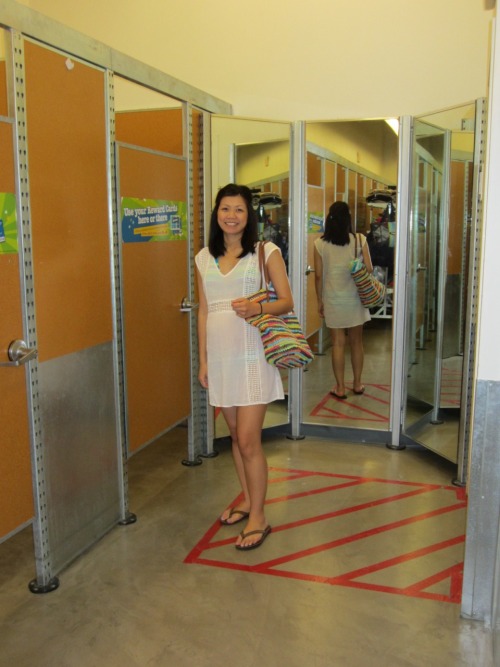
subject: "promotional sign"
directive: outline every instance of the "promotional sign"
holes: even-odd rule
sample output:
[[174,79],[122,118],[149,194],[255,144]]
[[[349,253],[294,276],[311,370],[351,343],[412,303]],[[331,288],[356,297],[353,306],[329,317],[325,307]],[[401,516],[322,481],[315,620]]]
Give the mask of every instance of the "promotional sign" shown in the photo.
[[323,214],[315,212],[308,212],[308,233],[314,233],[323,232]]
[[16,205],[16,199],[14,194],[8,193],[0,193],[0,254],[13,253],[18,253],[18,247],[17,224]]
[[138,242],[187,240],[187,202],[175,201],[155,200],[125,197],[121,199],[122,239],[124,243]]

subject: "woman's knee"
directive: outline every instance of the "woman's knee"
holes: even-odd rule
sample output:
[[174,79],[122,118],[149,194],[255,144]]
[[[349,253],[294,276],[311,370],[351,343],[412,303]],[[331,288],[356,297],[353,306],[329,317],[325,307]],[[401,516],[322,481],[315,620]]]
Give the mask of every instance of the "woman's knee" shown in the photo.
[[248,460],[260,454],[262,450],[261,439],[260,434],[251,434],[238,432],[237,437],[238,448],[242,457],[247,460]]
[[332,346],[339,347],[345,347],[346,335],[344,329],[332,329],[331,334]]

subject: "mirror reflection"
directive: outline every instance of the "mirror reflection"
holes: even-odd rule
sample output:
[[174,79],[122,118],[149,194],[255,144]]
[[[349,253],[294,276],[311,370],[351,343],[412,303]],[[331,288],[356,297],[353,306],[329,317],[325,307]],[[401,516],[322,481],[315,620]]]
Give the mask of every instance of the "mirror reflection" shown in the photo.
[[[397,228],[397,204],[396,199],[398,156],[397,125],[383,120],[308,123],[306,129],[307,151],[307,208],[308,222],[307,245],[306,334],[317,356],[304,375],[304,395],[303,422],[335,427],[388,430],[389,422],[391,389],[392,307],[394,257]],[[355,346],[351,349],[347,338],[345,352],[345,400],[331,394],[335,386],[332,330],[326,327],[319,313],[314,282],[314,244],[323,235],[325,218],[331,205],[337,201],[348,203],[352,220],[352,231],[365,236],[370,252],[375,274],[387,287],[386,297],[382,305],[369,310],[369,319],[363,327],[364,360],[361,381],[365,388],[363,393],[357,393],[351,368],[352,350],[356,354]]]
[[[280,247],[286,264],[288,263],[289,215],[290,127],[288,123],[257,120],[215,115],[211,119],[212,184],[212,202],[214,201],[218,190],[229,182],[234,182],[250,187],[254,194],[253,204],[258,216],[260,239],[270,240]],[[264,424],[265,428],[288,423],[288,402],[287,398],[288,372],[281,371],[286,400],[273,402],[268,407]],[[215,411],[215,437],[224,437],[229,434],[226,423],[221,413]]]
[[457,462],[460,417],[466,305],[468,292],[469,237],[471,229],[474,155],[475,106],[471,104],[423,117],[415,121],[413,155],[414,164],[412,225],[410,248],[410,296],[411,304],[407,340],[408,358],[407,399],[404,425],[405,433],[450,461]]

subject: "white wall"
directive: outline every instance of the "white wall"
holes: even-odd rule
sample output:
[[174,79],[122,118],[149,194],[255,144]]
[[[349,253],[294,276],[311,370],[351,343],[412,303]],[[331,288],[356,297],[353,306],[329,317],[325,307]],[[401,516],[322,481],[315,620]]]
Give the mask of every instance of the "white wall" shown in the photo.
[[[233,168],[234,148],[235,144],[289,142],[290,138],[290,124],[280,122],[260,122],[249,119],[213,116],[211,122],[212,176],[212,187],[213,199],[219,189],[233,178]],[[289,170],[289,159],[285,162],[283,158],[283,149],[268,163],[267,167],[257,179],[254,172],[249,181],[264,180],[266,170],[269,178]],[[242,178],[243,182],[248,182],[246,178]]]
[[239,146],[237,150],[235,180],[239,183],[252,184],[267,181],[279,180],[280,177],[289,177],[290,167],[290,144],[288,140],[279,142],[259,143]]
[[307,124],[306,135],[306,140],[327,149],[358,166],[362,169],[369,172],[378,179],[389,184],[395,184],[397,180],[398,139],[396,135],[384,121],[361,121],[346,122],[338,121],[333,123],[315,123],[311,122]]
[[489,135],[486,158],[486,181],[484,205],[484,235],[481,283],[485,288],[481,290],[480,303],[480,313],[478,333],[478,378],[483,380],[500,381],[500,311],[496,276],[498,272],[500,241],[500,193],[498,185],[498,176],[500,172],[500,32],[497,24],[492,56],[492,76],[490,92],[488,131]]
[[235,114],[273,119],[292,120],[387,117],[405,114],[415,115],[473,100],[486,94],[488,35],[492,12],[485,10],[483,0],[379,0],[375,3],[364,0],[254,0],[247,2],[238,0],[89,0],[21,0],[23,4],[155,67],[233,105]]

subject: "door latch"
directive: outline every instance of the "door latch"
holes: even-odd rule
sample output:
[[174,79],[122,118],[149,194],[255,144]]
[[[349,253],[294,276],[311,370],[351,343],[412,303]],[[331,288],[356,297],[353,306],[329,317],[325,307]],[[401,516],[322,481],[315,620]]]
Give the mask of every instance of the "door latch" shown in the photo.
[[0,362],[0,366],[19,366],[24,364],[33,359],[37,356],[37,348],[28,348],[27,344],[22,340],[17,339],[11,342],[7,350],[7,354],[10,361],[8,362]]
[[180,307],[180,311],[183,312],[190,312],[195,309],[198,308],[199,304],[189,301],[187,297],[183,297]]

